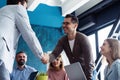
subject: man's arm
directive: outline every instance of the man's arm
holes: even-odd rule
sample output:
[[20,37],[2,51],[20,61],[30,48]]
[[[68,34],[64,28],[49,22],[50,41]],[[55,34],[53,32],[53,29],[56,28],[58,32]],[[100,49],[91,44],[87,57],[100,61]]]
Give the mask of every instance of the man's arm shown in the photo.
[[16,22],[17,28],[20,32],[21,33],[23,38],[29,47],[36,56],[40,59],[42,58],[43,51],[40,43],[39,42],[39,41],[36,36],[34,32],[31,27],[27,13],[26,9],[21,5],[20,4],[17,8],[16,17]]
[[82,50],[84,54],[85,68],[86,66],[85,70],[86,68],[85,72],[86,76],[87,76],[87,80],[91,80],[93,72],[94,67],[94,63],[92,49],[90,43],[87,36],[86,35],[83,35],[82,39],[83,37],[83,42],[81,43],[82,45]]
[[63,50],[63,45],[62,41],[63,43],[62,37],[58,42],[55,48],[51,54],[44,54],[42,59],[40,60],[45,64],[49,62],[51,62],[59,56]]

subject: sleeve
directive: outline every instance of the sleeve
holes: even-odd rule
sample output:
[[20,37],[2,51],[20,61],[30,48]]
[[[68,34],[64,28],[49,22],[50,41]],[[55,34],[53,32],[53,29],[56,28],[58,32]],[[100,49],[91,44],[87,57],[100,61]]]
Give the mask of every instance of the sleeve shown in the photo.
[[49,62],[51,62],[59,56],[63,50],[63,39],[61,38],[58,42],[55,48],[51,54],[50,53],[50,57]]
[[36,36],[34,32],[31,27],[28,16],[26,9],[22,6],[20,4],[17,8],[16,17],[16,23],[15,21],[17,28],[21,34],[23,38],[33,53],[40,59],[42,58],[43,51],[40,43],[39,42],[39,41]]
[[119,80],[120,78],[120,63],[117,63],[115,66],[116,71],[115,71],[117,75],[114,76],[116,76],[116,80]]
[[51,72],[48,68],[47,74],[48,76],[48,80],[52,80],[50,76]]
[[91,80],[93,75],[94,63],[92,50],[89,40],[87,36],[83,34],[82,33],[80,38],[82,39],[81,42],[83,42],[79,44],[83,47],[81,47],[82,49],[82,51],[84,55],[83,58],[84,56],[85,66],[84,70],[85,69],[84,71],[88,80]]
[[69,80],[67,73],[65,73],[65,80]]

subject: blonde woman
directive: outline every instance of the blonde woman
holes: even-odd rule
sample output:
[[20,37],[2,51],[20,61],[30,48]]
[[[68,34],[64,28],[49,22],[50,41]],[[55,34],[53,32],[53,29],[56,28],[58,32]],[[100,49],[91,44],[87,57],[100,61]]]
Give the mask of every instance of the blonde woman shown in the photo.
[[108,63],[107,67],[105,69],[105,76],[104,74],[105,78],[104,80],[120,80],[120,42],[118,40],[110,38],[109,38],[105,40],[104,41],[104,42],[102,46],[101,47],[101,54],[106,57],[106,59]]
[[49,79],[47,80],[69,80],[67,76],[67,74],[64,68],[63,63],[63,62],[60,54],[54,61],[49,64],[49,68],[47,74],[48,72],[48,77]]

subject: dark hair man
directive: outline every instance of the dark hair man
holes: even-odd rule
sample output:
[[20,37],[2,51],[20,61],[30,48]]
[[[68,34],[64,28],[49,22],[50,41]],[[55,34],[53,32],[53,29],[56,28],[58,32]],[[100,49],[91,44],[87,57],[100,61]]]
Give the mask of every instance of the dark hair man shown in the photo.
[[34,68],[30,66],[29,66],[26,64],[27,60],[27,54],[25,52],[21,51],[16,54],[16,58],[17,66],[15,67],[14,68],[11,74],[11,80],[28,80],[29,77],[32,72],[36,72],[38,71]]
[[58,42],[55,48],[52,53],[48,56],[46,54],[46,56],[42,61],[43,63],[47,63],[48,61],[50,62],[52,61],[59,56],[62,51],[64,50],[67,56],[69,61],[70,61],[70,63],[80,62],[80,63],[82,66],[84,72],[87,78],[87,80],[91,80],[92,78],[92,74],[94,66],[94,62],[93,57],[91,46],[87,36],[84,34],[80,32],[77,32],[76,30],[78,26],[79,22],[77,17],[71,14],[69,14],[65,16],[63,23],[63,29],[66,35],[63,36]]

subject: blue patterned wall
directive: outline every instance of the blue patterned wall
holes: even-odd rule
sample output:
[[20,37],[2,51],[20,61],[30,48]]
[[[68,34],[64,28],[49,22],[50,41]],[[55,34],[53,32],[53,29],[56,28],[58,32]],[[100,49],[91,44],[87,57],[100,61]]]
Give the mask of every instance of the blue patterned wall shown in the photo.
[[0,0],[0,8],[4,6],[5,4],[6,6],[6,0]]
[[[44,53],[45,52],[53,50],[58,40],[63,34],[63,32],[61,28],[52,28],[40,26],[37,26],[33,25],[33,27],[32,27],[36,34],[38,38],[41,43]],[[42,64],[40,60],[33,54],[26,44],[22,38],[22,36],[19,41],[18,47],[18,51],[21,51],[22,50],[26,52],[28,56],[28,60],[27,64],[36,68],[37,70],[42,71],[46,71],[46,65]]]
[[51,6],[44,4],[40,3],[38,7],[33,11],[32,12],[28,11],[29,19],[30,17],[30,22],[31,24],[40,25],[51,27],[58,28],[60,28],[62,23],[60,22],[62,22],[64,18],[62,16],[62,12],[61,7],[55,6]]
[[[30,21],[31,24],[35,24],[33,25],[32,26],[32,27],[41,43],[44,53],[45,52],[53,50],[58,40],[63,34],[63,32],[61,28],[61,25],[64,18],[62,17],[61,8],[62,7],[54,6],[49,6],[45,4],[41,4],[43,3],[39,4],[39,6],[33,11],[32,12],[28,11],[28,14]],[[26,52],[28,56],[28,60],[27,64],[36,68],[37,70],[42,71],[46,71],[46,65],[43,64],[39,61],[41,60],[38,60],[28,47],[22,38],[23,37],[21,37],[18,44],[18,48],[17,52],[22,50]],[[6,0],[0,0],[0,8],[6,5]],[[39,26],[36,26],[37,25]]]

